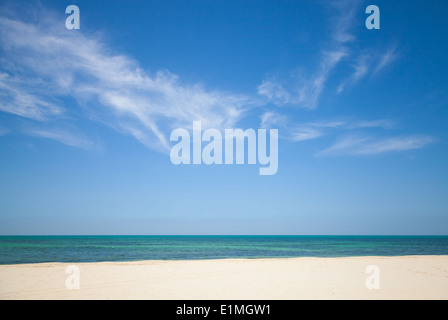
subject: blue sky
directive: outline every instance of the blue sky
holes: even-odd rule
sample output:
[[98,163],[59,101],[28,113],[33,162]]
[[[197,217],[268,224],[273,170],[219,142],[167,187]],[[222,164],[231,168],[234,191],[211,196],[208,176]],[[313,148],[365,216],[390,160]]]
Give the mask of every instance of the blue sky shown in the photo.
[[[193,1],[98,1],[58,1],[1,1],[0,17],[0,234],[448,234],[448,134],[448,45],[446,41],[448,5],[445,1]],[[204,128],[279,129],[278,173],[272,176],[259,176],[257,165],[172,165],[169,155],[171,131],[176,128],[190,128],[194,120],[200,120]],[[81,27],[78,31],[65,29],[65,8],[72,3],[80,8]],[[365,8],[371,4],[378,5],[381,16],[381,30],[367,30]]]

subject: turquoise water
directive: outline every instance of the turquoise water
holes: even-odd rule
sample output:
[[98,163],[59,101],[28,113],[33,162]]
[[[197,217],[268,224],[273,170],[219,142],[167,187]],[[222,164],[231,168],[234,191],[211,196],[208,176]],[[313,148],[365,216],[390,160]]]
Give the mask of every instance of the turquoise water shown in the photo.
[[240,258],[310,257],[390,256],[415,255],[448,255],[448,236],[0,236],[0,264],[40,263],[45,262],[87,262],[110,261],[163,260]]

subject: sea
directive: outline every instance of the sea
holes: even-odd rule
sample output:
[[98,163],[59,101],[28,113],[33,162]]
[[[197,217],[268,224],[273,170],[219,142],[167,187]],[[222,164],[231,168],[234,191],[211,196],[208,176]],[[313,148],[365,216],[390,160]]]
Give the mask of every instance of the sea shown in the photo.
[[0,236],[0,264],[15,264],[57,262],[71,263],[82,262],[161,260],[234,259],[286,258],[301,257],[339,257],[372,256],[440,255],[448,255],[448,236]]

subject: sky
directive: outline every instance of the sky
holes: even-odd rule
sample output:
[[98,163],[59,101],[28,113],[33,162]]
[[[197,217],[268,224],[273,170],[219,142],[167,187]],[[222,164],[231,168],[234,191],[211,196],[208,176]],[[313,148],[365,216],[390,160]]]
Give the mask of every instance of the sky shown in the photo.
[[[0,0],[0,235],[86,235],[90,234],[145,235],[234,235],[448,235],[448,41],[448,3],[444,1],[322,0],[273,1],[135,0],[21,1]],[[275,175],[259,175],[260,164],[208,165],[175,165],[170,160],[170,151],[177,142],[169,140],[171,132],[178,128],[192,129],[193,121],[201,121],[202,129],[278,130],[278,169]],[[66,8],[69,4],[79,6],[80,29],[66,29]],[[375,4],[380,12],[380,29],[366,29],[366,7]]]

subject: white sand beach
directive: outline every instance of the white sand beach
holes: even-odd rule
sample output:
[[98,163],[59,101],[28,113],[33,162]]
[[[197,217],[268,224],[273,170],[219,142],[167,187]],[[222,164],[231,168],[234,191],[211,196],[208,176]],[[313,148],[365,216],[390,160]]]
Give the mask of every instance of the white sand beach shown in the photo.
[[[448,299],[448,256],[406,256],[402,257],[303,258],[275,259],[248,259],[168,261],[112,262],[67,264],[63,263],[49,263],[0,266],[0,299],[177,299],[237,299],[269,300],[285,299]],[[65,272],[70,265],[79,271],[79,288],[67,289],[67,279],[70,288],[77,274]],[[379,288],[367,288],[366,281],[371,284],[372,276],[377,277]],[[366,273],[367,266],[378,266],[379,275]]]

